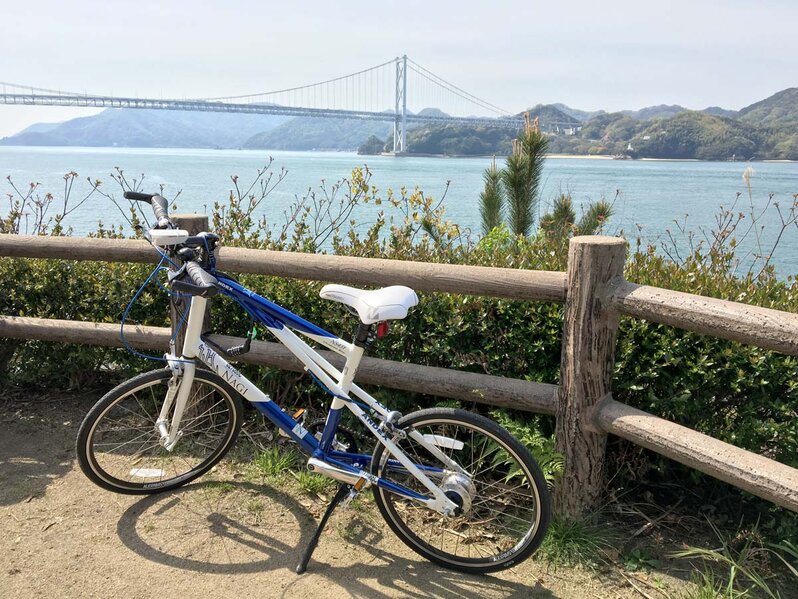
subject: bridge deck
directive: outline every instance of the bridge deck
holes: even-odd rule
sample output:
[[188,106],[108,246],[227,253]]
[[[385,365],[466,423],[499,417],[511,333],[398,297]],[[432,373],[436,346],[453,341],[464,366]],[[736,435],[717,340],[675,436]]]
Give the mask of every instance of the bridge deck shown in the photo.
[[[139,98],[86,95],[56,95],[12,93],[0,94],[0,104],[14,105],[61,106],[169,110],[237,113],[371,120],[394,122],[402,118],[402,115],[387,111],[380,112],[370,111],[292,107],[273,104],[236,103],[190,100]],[[406,114],[405,120],[409,123],[430,123],[470,125],[498,127],[516,130],[523,127],[523,119],[518,117],[496,118]]]

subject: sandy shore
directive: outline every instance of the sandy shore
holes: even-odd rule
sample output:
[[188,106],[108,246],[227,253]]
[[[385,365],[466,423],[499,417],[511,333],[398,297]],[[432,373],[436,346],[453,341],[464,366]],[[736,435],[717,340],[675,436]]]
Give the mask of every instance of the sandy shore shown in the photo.
[[[619,159],[612,155],[593,155],[571,154],[546,154],[546,158],[555,159],[603,160],[612,160],[614,159],[636,161],[667,162],[719,162],[717,161],[708,161],[696,159],[664,158],[658,158],[644,157],[633,159]],[[400,157],[451,158],[473,158],[477,159],[492,158],[503,158],[503,155],[460,155],[422,154],[409,153],[400,155]],[[744,161],[737,161],[741,164],[752,162],[779,163],[796,163],[798,161],[788,160],[764,159],[766,160]],[[382,156],[393,156],[393,154],[383,152]]]
[[561,159],[578,159],[601,160],[609,160],[613,159],[613,155],[584,155],[562,154],[546,154],[546,158]]

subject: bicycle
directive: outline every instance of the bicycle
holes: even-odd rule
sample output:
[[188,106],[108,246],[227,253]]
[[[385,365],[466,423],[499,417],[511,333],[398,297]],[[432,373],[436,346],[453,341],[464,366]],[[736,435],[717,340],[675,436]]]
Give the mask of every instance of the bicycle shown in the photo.
[[[393,532],[413,551],[442,566],[469,573],[487,573],[506,569],[529,557],[543,541],[550,517],[550,498],[540,469],[530,452],[504,429],[486,417],[460,409],[442,408],[423,409],[406,415],[392,411],[353,382],[365,350],[385,331],[389,320],[403,319],[419,300],[411,288],[399,286],[367,291],[340,285],[325,285],[320,297],[343,304],[360,319],[351,344],[253,292],[216,268],[215,250],[220,246],[218,235],[206,232],[193,236],[175,227],[168,215],[167,200],[159,195],[125,192],[125,198],[150,203],[158,223],[144,235],[171,265],[167,282],[174,292],[190,297],[184,343],[179,356],[173,343],[164,358],[168,367],[133,377],[110,391],[86,414],[77,437],[77,461],[88,478],[104,489],[125,494],[151,494],[175,489],[204,474],[221,460],[234,443],[241,428],[244,398],[308,454],[307,468],[341,483],[303,554],[296,572],[304,572],[322,531],[336,506],[370,487],[379,512]],[[333,398],[323,428],[315,433],[281,408],[227,361],[250,350],[254,326],[242,345],[226,349],[211,341],[203,329],[207,300],[220,293],[234,300],[255,322],[266,328],[301,361],[305,369]],[[372,453],[361,453],[339,424],[345,407],[377,439]],[[298,335],[345,356],[345,365],[339,371]]]

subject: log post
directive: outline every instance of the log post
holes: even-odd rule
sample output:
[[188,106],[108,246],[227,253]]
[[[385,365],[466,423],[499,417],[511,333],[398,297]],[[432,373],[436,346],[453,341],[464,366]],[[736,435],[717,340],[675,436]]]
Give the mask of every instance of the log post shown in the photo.
[[619,238],[600,236],[578,236],[570,240],[567,273],[568,286],[562,342],[560,395],[557,409],[556,448],[564,456],[564,473],[554,491],[555,510],[558,515],[567,519],[577,518],[594,506],[603,488],[603,466],[607,434],[592,426],[594,406],[611,393],[618,319],[609,301],[610,283],[622,281],[626,250],[626,240]]
[[192,213],[190,214],[178,214],[170,215],[171,219],[178,228],[186,230],[191,235],[195,235],[208,230],[209,222],[207,214],[200,214]]
[[[186,322],[183,322],[181,327],[182,316],[189,309],[190,303],[187,298],[183,298],[172,296],[170,300],[170,306],[171,328],[172,336],[175,340],[174,353],[179,356],[182,352]],[[195,235],[208,230],[209,223],[207,215],[203,214],[177,214],[169,216],[178,228],[186,230],[191,235]],[[210,300],[206,308],[205,319],[206,328],[210,322]]]

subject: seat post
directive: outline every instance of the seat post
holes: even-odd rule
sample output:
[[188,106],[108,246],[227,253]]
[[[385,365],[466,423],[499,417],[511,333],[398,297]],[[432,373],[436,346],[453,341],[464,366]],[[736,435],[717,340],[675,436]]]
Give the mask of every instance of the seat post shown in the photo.
[[350,388],[355,376],[357,369],[366,350],[373,340],[373,325],[366,324],[361,321],[354,337],[352,345],[346,357],[346,362],[341,372],[341,376],[338,382],[340,387],[345,393],[349,393]]
[[374,337],[372,333],[373,329],[373,324],[366,324],[360,321],[356,333],[353,340],[353,344],[366,350],[373,341]]

